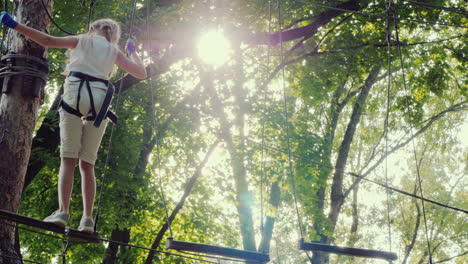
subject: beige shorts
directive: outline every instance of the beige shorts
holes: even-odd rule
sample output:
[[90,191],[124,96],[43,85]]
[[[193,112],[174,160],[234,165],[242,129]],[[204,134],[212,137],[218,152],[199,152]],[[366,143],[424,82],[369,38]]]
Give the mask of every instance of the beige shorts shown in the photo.
[[[60,157],[77,158],[94,165],[97,158],[97,153],[108,122],[107,118],[103,120],[99,128],[95,127],[93,124],[94,121],[88,121],[75,115],[71,114],[60,108],[59,112],[60,114],[60,134],[61,142]],[[72,107],[76,109],[78,91],[79,83],[79,79],[72,77],[68,77],[65,83],[64,88],[63,100]],[[90,84],[93,96],[96,113],[100,111],[106,92],[103,88],[102,83],[96,82],[91,82]],[[86,116],[91,108],[90,100],[86,84],[82,84],[79,109],[82,114]]]

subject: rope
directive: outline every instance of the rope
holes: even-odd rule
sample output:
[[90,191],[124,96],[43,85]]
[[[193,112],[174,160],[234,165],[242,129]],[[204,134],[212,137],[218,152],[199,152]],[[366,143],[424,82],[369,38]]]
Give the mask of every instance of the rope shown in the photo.
[[90,3],[89,7],[89,11],[87,23],[87,30],[91,29],[90,28],[90,26],[94,10],[94,7],[96,0],[91,0]]
[[[288,108],[287,101],[287,94],[285,85],[284,81],[285,77],[285,67],[283,66],[282,69],[282,83],[281,83],[283,91],[283,98],[284,124],[286,132],[287,142],[288,167],[290,176],[293,193],[296,212],[299,225],[301,239],[304,237],[303,232],[303,227],[302,222],[300,216],[297,198],[293,169],[291,155],[291,145],[289,131],[288,111],[287,106]],[[277,0],[278,10],[279,29],[280,47],[281,66],[284,65],[283,47],[282,34],[281,9],[280,4],[280,0]]]
[[[107,171],[110,159],[111,153],[111,149],[113,138],[113,137],[115,130],[115,125],[112,125],[111,131],[108,144],[107,150],[107,154],[105,162],[103,175],[100,188],[98,201],[96,213],[94,228],[94,232],[97,232],[98,228],[97,228],[99,220],[100,215],[100,211],[101,205],[100,207],[104,187],[107,176]],[[120,104],[121,93],[123,86],[123,82],[121,79],[116,100],[116,107],[117,109]],[[133,9],[137,8],[136,7],[136,1],[138,0],[134,0]],[[92,5],[94,5],[95,1],[93,0],[92,1]],[[124,74],[122,71],[122,76],[123,78]],[[91,2],[90,5],[91,7]]]
[[[265,162],[266,164],[265,157],[265,148],[262,146],[261,150],[261,164],[260,187],[260,216],[261,232],[265,231],[264,230],[264,197],[264,186],[263,186],[266,175]],[[263,94],[264,98],[263,105],[263,115],[264,119],[262,121],[262,145],[266,142],[265,141],[265,125],[266,121],[265,119],[267,111],[266,105],[267,97],[267,86],[263,86]],[[271,35],[272,9],[272,1],[270,0],[268,1],[269,7],[269,14],[268,31]],[[267,58],[267,71],[270,72],[271,49],[270,45],[268,45]]]
[[[397,13],[396,9],[394,5],[390,6],[392,7],[394,14],[394,19],[395,35],[398,53],[402,74],[403,84],[406,96],[405,97],[406,108],[408,116],[408,120],[410,124],[410,132],[413,137],[414,135],[413,127],[411,123],[412,117],[411,113],[408,99],[409,93],[406,82],[406,77],[403,59],[399,38],[398,26],[396,17]],[[426,214],[422,184],[420,172],[420,165],[417,158],[416,146],[414,141],[412,141],[413,152],[416,165],[417,179],[420,191],[420,195],[423,199],[421,200],[425,230],[428,251],[429,257],[429,263],[432,264],[432,253],[430,241],[428,233],[427,219]]]
[[[159,140],[159,136],[155,134],[156,138],[157,162],[159,188],[160,187],[161,198],[163,202],[166,220],[169,231],[171,237],[173,237],[173,233],[169,216],[168,204],[166,199],[164,190],[162,182],[161,163],[160,145]],[[152,105],[154,112],[152,120],[153,130],[157,131],[158,126],[157,125],[157,118],[158,112],[156,111],[154,90],[153,79],[150,77],[149,81],[151,93],[151,97]],[[152,39],[151,31],[149,29],[149,20],[150,6],[151,2],[148,0],[146,16],[147,39],[150,40]],[[152,50],[150,42],[149,44],[149,50],[148,54],[150,61],[152,57]],[[150,76],[152,75],[150,72]],[[151,67],[150,68],[152,71]]]
[[[382,15],[371,13],[357,11],[343,8],[327,6],[319,3],[311,2],[305,2],[302,0],[292,0],[306,5],[307,5],[319,7],[338,11],[348,12],[359,15],[365,16],[382,18],[386,18],[386,15]],[[451,27],[468,28],[468,26],[452,24],[444,23],[429,21],[421,20],[417,19],[405,18],[391,17],[391,18],[403,21],[415,22],[423,24],[439,25],[442,26]]]
[[62,242],[62,253],[58,256],[61,256],[62,260],[62,264],[66,264],[66,252],[68,251],[70,244],[69,240],[67,239],[63,239]]
[[[49,12],[46,5],[45,6],[44,0],[41,0],[41,3],[47,15],[51,21],[58,29],[64,33],[65,33],[69,35],[77,35],[74,33],[72,33],[64,29],[56,23],[52,16]],[[89,24],[88,27],[89,29]],[[7,2],[6,0],[5,2]]]
[[468,15],[468,12],[465,11],[457,8],[448,7],[444,7],[435,5],[428,3],[419,2],[415,1],[405,0],[400,0],[400,1],[409,3],[417,5],[422,6],[429,8],[442,10],[450,12],[459,13],[459,14]]
[[[282,20],[280,0],[277,0],[278,12],[279,39],[280,43],[280,53],[282,69],[282,78],[281,83],[283,92],[284,124],[286,130],[287,144],[288,167],[289,171],[289,175],[291,182],[295,207],[296,214],[298,222],[300,235],[300,236],[303,241],[304,237],[303,224],[301,218],[298,205],[296,185],[295,182],[295,178],[293,170],[291,149],[291,145],[289,132],[289,128],[287,96],[286,88],[285,83],[285,74],[284,55],[284,51],[282,35]],[[306,252],[307,257],[312,264],[312,258],[306,250]]]
[[178,251],[185,254],[201,257],[204,257],[209,258],[216,259],[218,262],[216,262],[217,264],[220,260],[236,262],[245,263],[253,261],[254,260],[243,260],[231,258],[222,257],[218,256],[212,256],[204,254],[200,254],[187,251]]
[[[46,83],[48,79],[48,73],[34,67],[26,66],[27,65],[35,65],[27,62],[32,61],[47,69],[49,68],[49,64],[35,57],[29,55],[21,54],[8,54],[1,57],[2,62],[6,60],[3,64],[7,65],[0,69],[0,78],[22,75],[37,77],[41,79]],[[14,65],[10,65],[10,62],[8,62],[8,59],[15,60],[22,59],[25,65],[18,66]]]
[[[218,262],[214,262],[200,259],[180,254],[173,253],[149,248],[128,243],[126,243],[110,239],[102,238],[97,238],[98,240],[102,242],[113,243],[121,245],[144,250],[156,252],[167,255],[171,256],[175,256],[189,259],[196,260],[208,263],[216,263]],[[51,235],[47,233],[34,230],[20,226],[11,224],[4,222],[7,225],[21,229],[30,232],[38,234],[61,240],[68,240],[66,239],[68,238]],[[210,258],[219,258],[217,257],[201,255],[199,256]],[[42,264],[43,263],[33,261],[29,261],[29,262]],[[227,259],[226,257],[226,260],[236,261],[235,260]],[[27,261],[29,260],[25,260],[23,261]]]
[[[342,170],[337,170],[343,173],[357,178],[365,181],[370,182],[379,186],[399,193],[404,195],[437,205],[443,207],[456,211],[468,214],[468,210],[459,208],[429,199],[401,190],[379,182],[366,178],[366,177],[353,172],[350,172]],[[295,154],[291,154],[292,157],[314,164],[318,165],[322,167],[332,169],[336,169],[329,165],[324,164]],[[287,151],[283,150],[267,145],[265,147],[275,151],[287,154]],[[262,144],[250,139],[246,139],[249,141],[260,146]]]
[[40,262],[35,261],[22,258],[14,256],[8,255],[4,255],[1,257],[6,257],[6,258],[19,260],[25,262],[32,263],[41,264],[45,264]]
[[[390,15],[391,12],[390,7],[390,2],[387,9],[387,17],[386,24],[387,36],[386,41],[387,39],[387,94],[386,111],[384,125],[385,147],[385,155],[388,156],[388,141],[389,141],[388,137],[389,131],[388,132],[389,121],[389,117],[391,101],[391,78],[392,74],[391,69],[391,35],[390,22],[391,24]],[[386,190],[387,220],[388,235],[389,245],[389,251],[392,252],[392,240],[390,210],[390,192],[387,188]],[[385,162],[384,171],[385,177],[385,184],[388,185],[388,160],[386,157]],[[390,263],[393,261],[389,261]]]

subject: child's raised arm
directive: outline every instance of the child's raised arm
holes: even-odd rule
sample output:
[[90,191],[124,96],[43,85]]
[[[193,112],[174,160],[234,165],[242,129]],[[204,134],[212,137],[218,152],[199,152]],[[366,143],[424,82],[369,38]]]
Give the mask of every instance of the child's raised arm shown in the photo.
[[147,75],[146,70],[143,63],[135,51],[136,49],[135,45],[131,39],[129,39],[126,45],[126,49],[128,54],[131,59],[127,58],[120,50],[118,53],[117,58],[115,63],[121,68],[133,76],[139,79],[146,79]]
[[57,37],[51,36],[47,34],[32,28],[21,24],[16,21],[6,12],[2,10],[0,19],[1,23],[6,26],[13,29],[31,39],[37,43],[45,47],[62,48],[71,48],[71,49],[75,48],[78,42],[78,38],[73,36],[65,37]]

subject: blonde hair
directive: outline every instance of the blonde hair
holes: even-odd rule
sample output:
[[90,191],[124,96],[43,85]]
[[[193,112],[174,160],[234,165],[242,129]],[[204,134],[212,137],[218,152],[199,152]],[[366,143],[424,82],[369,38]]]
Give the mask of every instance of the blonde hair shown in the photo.
[[96,34],[104,36],[108,41],[114,44],[117,44],[119,40],[121,35],[121,31],[120,26],[117,22],[111,19],[105,18],[107,19],[100,19],[95,21],[91,23],[88,33],[89,34]]

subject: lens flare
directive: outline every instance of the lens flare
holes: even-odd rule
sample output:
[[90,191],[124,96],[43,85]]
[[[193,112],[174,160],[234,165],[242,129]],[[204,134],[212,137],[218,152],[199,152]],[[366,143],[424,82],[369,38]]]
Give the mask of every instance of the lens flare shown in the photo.
[[228,41],[225,37],[222,31],[218,30],[211,30],[200,36],[197,45],[198,55],[205,63],[216,66],[220,66],[228,60],[231,52],[231,49]]

